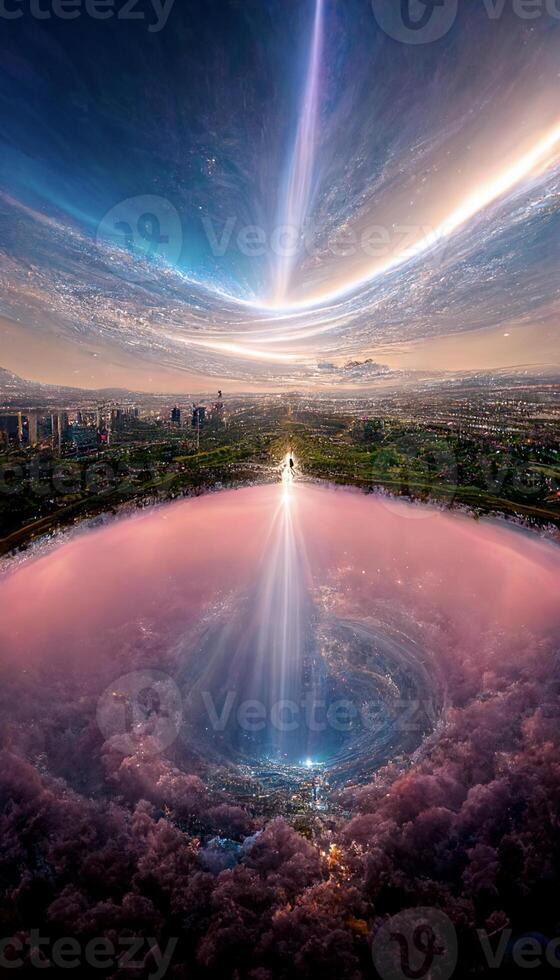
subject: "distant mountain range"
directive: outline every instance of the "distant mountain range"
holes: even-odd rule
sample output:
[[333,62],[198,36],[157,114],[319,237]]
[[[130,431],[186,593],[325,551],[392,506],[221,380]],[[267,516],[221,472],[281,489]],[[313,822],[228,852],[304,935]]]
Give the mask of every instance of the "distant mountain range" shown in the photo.
[[146,394],[118,388],[111,388],[92,390],[47,384],[26,380],[0,366],[0,403],[6,406],[48,406],[113,401],[137,401],[158,403],[162,401],[169,402],[175,398],[183,402],[189,400],[189,396],[181,395]]
[[[394,377],[381,374],[377,383],[357,388],[354,392],[342,388],[338,396],[343,399],[367,400],[378,395],[392,397],[434,394],[456,396],[460,393],[480,393],[487,397],[493,393],[515,390],[520,400],[529,400],[541,388],[560,385],[560,373],[554,370],[532,373],[528,368],[516,371],[504,370],[463,374],[445,373],[431,374],[415,372],[400,372]],[[183,393],[148,393],[119,388],[108,388],[92,390],[47,384],[28,380],[0,367],[0,408],[31,408],[79,407],[99,403],[133,403],[157,407],[175,402],[183,404],[192,401],[210,401],[216,396],[211,393],[191,395]],[[294,390],[286,393],[286,397],[294,396],[319,401],[337,399],[336,385],[331,390],[315,391]],[[246,392],[228,398],[230,402],[240,403],[247,399],[256,401],[269,396]],[[278,397],[278,392],[270,392]]]

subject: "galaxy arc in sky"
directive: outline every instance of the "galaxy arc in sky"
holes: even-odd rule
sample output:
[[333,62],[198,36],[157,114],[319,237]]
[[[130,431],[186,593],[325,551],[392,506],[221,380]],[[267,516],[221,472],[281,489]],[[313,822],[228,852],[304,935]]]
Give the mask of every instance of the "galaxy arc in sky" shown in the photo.
[[[482,7],[462,10],[448,32],[431,43],[412,46],[387,35],[370,5],[352,0],[341,10],[328,0],[314,0],[292,9],[270,0],[213,19],[201,8],[190,22],[176,4],[163,31],[149,34],[140,23],[130,28],[125,49],[114,24],[6,22],[6,56],[0,80],[6,110],[0,180],[3,241],[0,260],[5,285],[1,308],[5,368],[42,380],[96,386],[206,390],[223,378],[234,388],[366,391],[385,381],[499,369],[541,373],[558,369],[558,194],[560,151],[558,21],[550,15],[527,23],[508,8],[494,21]],[[138,91],[135,72],[147,61],[155,67],[151,89]],[[37,49],[45,50],[48,85],[41,85],[31,65]]]

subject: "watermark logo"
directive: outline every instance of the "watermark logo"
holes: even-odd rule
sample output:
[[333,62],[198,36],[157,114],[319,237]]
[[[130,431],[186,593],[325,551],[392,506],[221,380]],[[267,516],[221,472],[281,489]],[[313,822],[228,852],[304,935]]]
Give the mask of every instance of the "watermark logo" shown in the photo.
[[154,195],[139,195],[120,202],[107,212],[98,226],[97,237],[98,245],[120,250],[128,254],[132,262],[132,268],[127,267],[126,274],[127,278],[143,278],[142,267],[146,261],[156,261],[173,267],[180,257],[183,245],[183,232],[181,219],[175,207],[167,199]]
[[412,45],[432,43],[446,35],[453,25],[458,13],[458,0],[372,0],[372,7],[377,23],[388,36],[400,42]]
[[[395,733],[406,734],[420,732],[434,724],[437,716],[437,706],[431,699],[409,698],[395,698],[385,701],[380,698],[355,702],[349,699],[340,699],[329,702],[307,691],[300,701],[283,699],[267,704],[259,699],[241,700],[235,690],[229,690],[224,700],[217,703],[209,690],[201,691],[203,715],[209,723],[205,727],[222,734],[233,727],[248,733],[261,733],[268,729],[285,734],[301,730],[313,733],[337,732],[352,735],[364,733],[378,734],[390,725]],[[198,698],[193,695],[188,702],[188,709],[200,711]],[[371,667],[375,668],[376,660],[372,654]]]
[[403,911],[386,922],[375,935],[372,946],[372,955],[375,968],[381,980],[449,980],[457,965],[458,952],[456,931],[450,919],[441,911],[431,908],[416,908]]
[[17,21],[26,16],[41,21],[59,20],[66,21],[74,21],[83,17],[100,21],[115,20],[119,22],[144,22],[149,33],[159,33],[166,25],[176,0],[0,0],[0,20]]
[[143,755],[153,756],[162,752],[177,739],[183,719],[183,705],[181,692],[173,680],[166,673],[156,670],[143,670],[124,675],[107,687],[99,700],[97,708],[97,722],[100,730],[107,741],[124,755],[131,755],[141,751]]
[[[405,44],[418,45],[432,43],[444,37],[452,27],[458,15],[458,0],[372,0],[372,7],[375,18],[380,28],[391,38]],[[478,8],[492,22],[499,22],[505,14],[511,13],[521,21],[533,21],[547,16],[556,20],[560,18],[559,0],[483,0]]]
[[178,938],[170,938],[164,949],[155,937],[138,937],[130,935],[119,937],[114,941],[104,936],[94,937],[86,943],[74,937],[53,938],[41,935],[40,929],[34,928],[27,933],[0,939],[0,967],[3,975],[12,975],[6,971],[23,969],[28,977],[30,968],[40,971],[49,970],[53,967],[58,971],[76,970],[82,977],[86,969],[88,977],[92,969],[101,971],[105,977],[109,970],[113,976],[115,969],[120,975],[141,976],[149,980],[163,980],[169,968],[178,944]]

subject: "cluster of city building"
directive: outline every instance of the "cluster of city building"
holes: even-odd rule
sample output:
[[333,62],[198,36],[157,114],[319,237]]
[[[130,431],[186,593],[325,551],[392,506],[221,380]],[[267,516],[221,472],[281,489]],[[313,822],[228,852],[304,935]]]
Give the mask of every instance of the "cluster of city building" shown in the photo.
[[224,401],[220,390],[217,400],[210,405],[195,403],[188,408],[175,405],[166,417],[162,412],[145,414],[136,406],[103,405],[85,409],[47,411],[34,408],[6,409],[3,414],[0,408],[0,449],[45,447],[61,454],[65,448],[81,451],[100,449],[113,443],[122,433],[133,432],[136,422],[150,422],[173,428],[191,428],[197,432],[211,421],[221,423],[225,421]]

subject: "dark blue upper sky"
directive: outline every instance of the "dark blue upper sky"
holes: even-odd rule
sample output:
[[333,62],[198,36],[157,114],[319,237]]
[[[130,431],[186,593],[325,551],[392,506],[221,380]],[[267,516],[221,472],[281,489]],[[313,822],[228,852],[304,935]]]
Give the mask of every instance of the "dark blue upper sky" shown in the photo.
[[[94,9],[114,14],[100,21],[83,0],[7,0],[4,8],[22,16],[0,20],[0,238],[7,289],[0,312],[9,319],[13,366],[21,367],[22,331],[42,342],[70,345],[101,346],[116,365],[137,356],[163,370],[184,370],[190,377],[226,374],[244,383],[336,382],[346,354],[399,367],[397,347],[487,328],[495,361],[495,332],[552,320],[556,297],[550,270],[557,257],[557,231],[550,208],[556,177],[558,141],[546,142],[558,123],[558,20],[543,8],[539,17],[520,19],[511,3],[461,4],[441,32],[433,19],[425,43],[409,43],[405,27],[387,20],[388,0],[245,0],[175,0],[165,10],[157,0],[140,0],[135,4],[114,0]],[[268,312],[281,266],[286,282],[279,314]],[[292,255],[285,261],[279,228],[297,226]],[[410,15],[421,18],[424,0],[411,0]],[[427,354],[406,366],[430,365]],[[68,21],[57,15],[62,10],[80,15]]]

